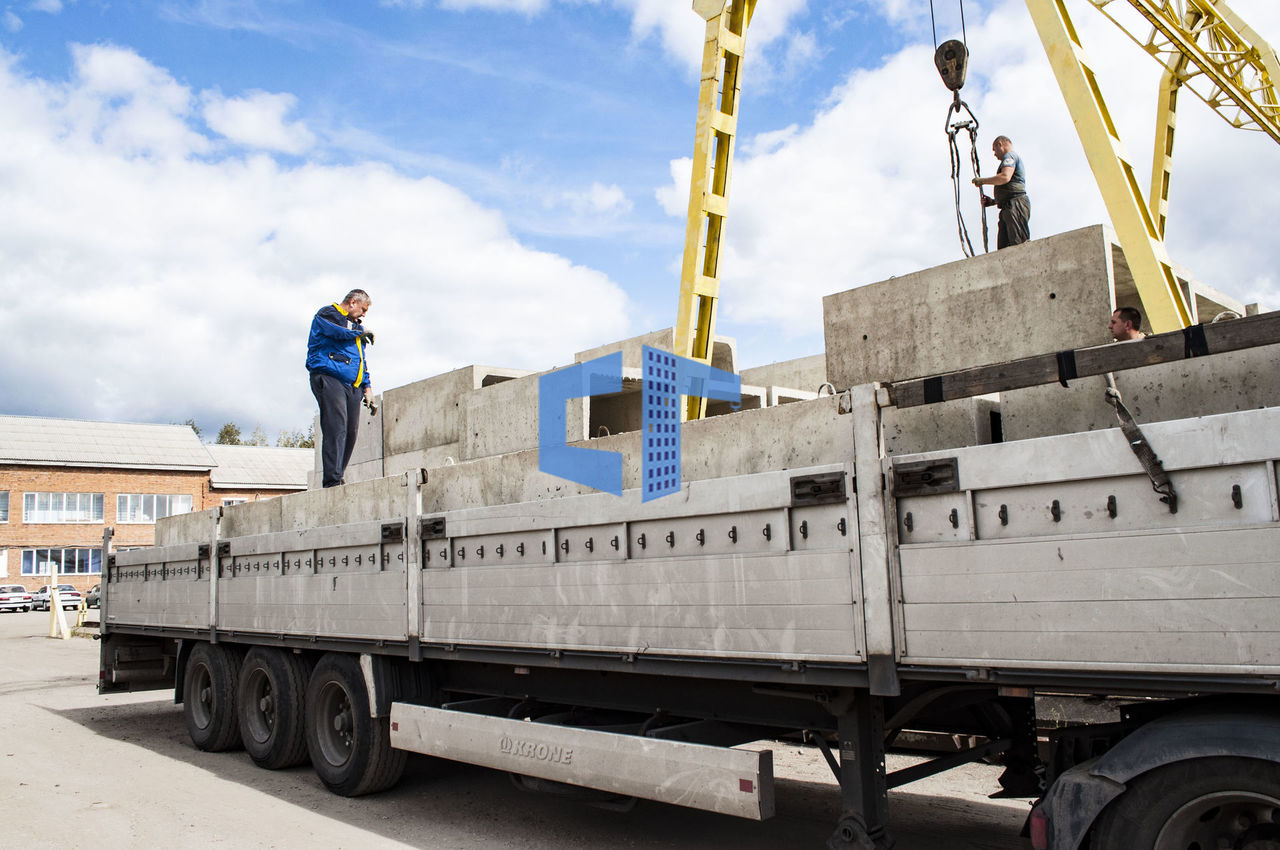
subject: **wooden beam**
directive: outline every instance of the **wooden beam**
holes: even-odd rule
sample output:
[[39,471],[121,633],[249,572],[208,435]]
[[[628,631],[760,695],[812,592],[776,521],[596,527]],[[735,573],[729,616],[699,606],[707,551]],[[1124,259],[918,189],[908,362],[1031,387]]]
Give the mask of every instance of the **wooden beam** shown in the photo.
[[1067,379],[1093,376],[1195,357],[1280,343],[1280,311],[1210,324],[1194,325],[1184,329],[1151,336],[1139,341],[1102,345],[1034,356],[1008,362],[893,383],[887,386],[892,405],[903,408],[1058,382],[1065,375]]

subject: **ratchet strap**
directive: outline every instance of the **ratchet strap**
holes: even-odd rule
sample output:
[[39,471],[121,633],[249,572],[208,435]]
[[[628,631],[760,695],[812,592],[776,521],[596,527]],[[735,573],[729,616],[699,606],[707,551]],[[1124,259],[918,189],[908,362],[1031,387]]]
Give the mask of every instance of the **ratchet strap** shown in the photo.
[[1160,500],[1168,505],[1171,514],[1177,513],[1177,494],[1170,479],[1158,457],[1125,405],[1111,375],[1107,375],[1109,385],[1106,390],[1106,400],[1115,410],[1123,433],[1130,447],[1152,483],[1153,490],[1160,495]]

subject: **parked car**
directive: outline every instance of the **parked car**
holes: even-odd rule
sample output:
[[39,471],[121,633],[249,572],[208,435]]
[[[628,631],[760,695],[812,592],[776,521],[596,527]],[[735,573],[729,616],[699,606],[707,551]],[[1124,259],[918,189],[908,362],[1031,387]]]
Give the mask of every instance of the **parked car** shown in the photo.
[[32,593],[20,585],[5,585],[0,587],[0,611],[30,611],[35,605]]
[[92,608],[96,608],[100,607],[100,584],[96,584],[89,589],[85,595],[85,599],[86,607]]
[[[80,606],[83,595],[70,584],[57,584],[61,607],[65,609],[74,609]],[[49,610],[51,605],[49,585],[43,585],[33,595],[34,607],[38,610]]]

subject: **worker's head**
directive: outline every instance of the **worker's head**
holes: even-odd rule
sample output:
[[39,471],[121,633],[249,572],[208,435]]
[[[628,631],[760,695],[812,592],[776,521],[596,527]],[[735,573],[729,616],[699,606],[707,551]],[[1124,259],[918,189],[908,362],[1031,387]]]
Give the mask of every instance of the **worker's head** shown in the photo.
[[1125,306],[1114,311],[1109,322],[1109,330],[1116,341],[1126,341],[1139,338],[1143,335],[1141,331],[1142,317],[1140,311],[1133,307]]
[[345,297],[341,305],[343,309],[351,318],[358,319],[362,318],[368,311],[371,304],[371,299],[367,292],[361,289],[352,289]]
[[998,158],[1002,158],[1009,152],[1013,150],[1013,143],[1007,136],[1001,135],[994,138],[992,146],[993,154]]

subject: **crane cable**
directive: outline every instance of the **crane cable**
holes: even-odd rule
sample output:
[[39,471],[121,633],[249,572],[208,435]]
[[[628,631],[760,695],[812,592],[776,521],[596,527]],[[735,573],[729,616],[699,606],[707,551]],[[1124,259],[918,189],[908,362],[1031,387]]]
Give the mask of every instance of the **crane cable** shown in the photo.
[[[953,101],[949,106],[944,125],[950,146],[951,172],[958,232],[963,253],[967,257],[975,256],[975,252],[968,233],[962,210],[960,173],[961,169],[961,157],[956,137],[962,131],[968,131],[970,143],[970,157],[974,178],[981,177],[977,145],[978,120],[966,102],[961,99],[960,90],[964,85],[968,59],[967,38],[964,15],[963,0],[959,2],[962,27],[962,40],[949,40],[938,46],[933,0],[930,0],[931,25],[935,49],[935,64],[947,88],[953,92]],[[983,250],[989,252],[989,236],[982,188],[978,187],[980,213],[982,222]]]

